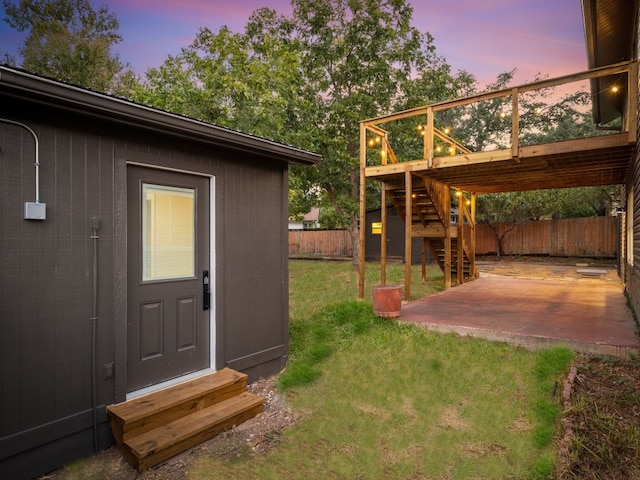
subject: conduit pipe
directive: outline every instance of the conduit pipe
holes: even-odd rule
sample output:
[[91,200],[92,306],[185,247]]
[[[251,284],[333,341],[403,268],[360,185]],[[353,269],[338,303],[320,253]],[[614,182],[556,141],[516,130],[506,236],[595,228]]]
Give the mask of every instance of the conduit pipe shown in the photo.
[[96,217],[92,217],[92,230],[91,237],[93,245],[93,271],[92,294],[92,306],[91,321],[92,325],[91,356],[91,377],[92,399],[92,414],[93,440],[94,452],[98,452],[99,448],[98,441],[97,399],[97,322],[98,318],[97,314],[98,294],[98,241],[99,219]]
[[44,220],[46,217],[46,205],[40,203],[39,178],[39,141],[35,132],[28,126],[23,123],[5,118],[0,118],[0,122],[11,124],[24,128],[33,136],[35,143],[35,202],[26,202],[25,207],[25,219],[36,220]]

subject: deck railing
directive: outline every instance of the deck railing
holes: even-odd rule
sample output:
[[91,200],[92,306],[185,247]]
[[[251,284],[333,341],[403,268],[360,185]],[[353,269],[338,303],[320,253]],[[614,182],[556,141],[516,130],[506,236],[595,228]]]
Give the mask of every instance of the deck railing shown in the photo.
[[[621,120],[614,128],[621,132],[629,132],[630,137],[635,135],[637,116],[629,112],[635,103],[629,100],[637,98],[637,62],[631,61],[616,64],[556,78],[537,81],[506,89],[478,94],[463,98],[441,102],[367,120],[361,122],[361,168],[374,165],[385,165],[414,160],[426,160],[430,169],[436,158],[457,155],[472,156],[480,162],[483,155],[495,157],[495,151],[499,150],[513,158],[518,158],[523,129],[522,118],[532,119],[534,115],[539,115],[554,105],[537,101],[536,111],[523,111],[523,105],[532,106],[532,95],[549,96],[549,91],[576,82],[591,82],[595,85],[607,86],[596,94],[602,95],[614,95],[623,101]],[[468,108],[482,102],[491,102],[505,129],[498,133],[498,145],[494,142],[492,151],[473,151],[458,140],[446,124],[447,112],[451,113],[452,109]],[[408,159],[407,152],[399,153],[399,147],[394,151],[390,131],[394,130],[394,139],[399,133],[419,135],[423,138],[421,157]],[[473,121],[472,111],[455,112],[458,118],[468,122]],[[436,121],[437,115],[442,115],[444,119]],[[535,128],[527,121],[527,128]],[[371,154],[371,148],[380,154]],[[409,121],[399,126],[398,122]]]

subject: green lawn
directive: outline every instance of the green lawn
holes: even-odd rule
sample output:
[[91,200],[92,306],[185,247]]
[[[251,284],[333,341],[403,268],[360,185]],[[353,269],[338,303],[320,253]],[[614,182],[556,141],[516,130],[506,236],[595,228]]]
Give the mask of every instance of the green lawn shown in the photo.
[[[289,364],[278,380],[291,405],[303,413],[302,420],[284,433],[278,446],[266,455],[253,455],[248,451],[233,461],[202,455],[191,467],[189,478],[262,479],[524,479],[549,478],[553,471],[555,455],[553,440],[560,409],[555,392],[568,370],[573,354],[567,349],[550,349],[534,353],[501,343],[434,333],[374,316],[369,300],[357,302],[357,272],[350,263],[314,261],[291,261],[290,266],[290,311],[291,351]],[[436,268],[429,271],[427,284],[420,283],[418,267],[414,267],[413,298],[443,290],[442,276]],[[392,265],[389,272],[389,283],[400,282],[404,275],[403,265]],[[367,267],[368,287],[377,283],[377,267]]]

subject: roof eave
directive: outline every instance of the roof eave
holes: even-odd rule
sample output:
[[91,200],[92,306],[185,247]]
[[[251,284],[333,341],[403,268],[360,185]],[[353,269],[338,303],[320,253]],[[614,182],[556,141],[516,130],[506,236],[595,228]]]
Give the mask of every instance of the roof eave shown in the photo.
[[37,95],[41,101],[117,123],[181,137],[216,146],[252,154],[297,165],[315,165],[321,160],[321,155],[287,145],[224,128],[187,117],[159,110],[123,99],[95,92],[36,75],[6,67],[0,65],[0,85],[29,94],[30,100],[34,100],[33,95]]

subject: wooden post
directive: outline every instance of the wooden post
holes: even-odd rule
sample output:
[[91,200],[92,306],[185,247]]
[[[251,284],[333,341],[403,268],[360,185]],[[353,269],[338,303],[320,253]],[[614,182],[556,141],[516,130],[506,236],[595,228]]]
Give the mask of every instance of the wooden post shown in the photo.
[[412,253],[411,249],[412,245],[412,238],[411,234],[412,228],[412,215],[413,209],[412,186],[412,178],[411,173],[408,169],[405,173],[405,256],[405,300],[409,302],[411,293]]
[[430,169],[433,166],[434,148],[434,115],[433,108],[429,107],[427,110],[427,124],[424,133],[424,155]]
[[386,183],[382,181],[381,196],[381,235],[380,239],[381,243],[380,252],[381,257],[380,274],[380,281],[381,285],[386,285],[387,257],[387,218],[386,195]]
[[512,158],[519,158],[519,94],[518,88],[513,88],[512,93],[512,144],[511,148],[512,152]]
[[476,194],[472,192],[471,197],[470,213],[471,215],[471,236],[469,252],[470,260],[470,277],[475,279],[476,275],[476,266],[475,262],[476,246]]
[[445,184],[444,193],[444,202],[443,209],[445,218],[444,219],[445,230],[444,247],[444,278],[445,288],[451,288],[451,259],[452,255],[451,248],[451,190],[449,186]]
[[360,122],[360,209],[359,232],[359,268],[358,299],[364,299],[365,289],[365,254],[366,232],[366,179],[365,175],[366,159],[366,130],[364,125]]
[[458,206],[457,247],[457,283],[460,284],[464,283],[464,207],[464,192],[460,190],[455,193],[458,199]]
[[635,144],[636,140],[638,124],[638,116],[636,112],[638,105],[638,84],[639,80],[638,73],[638,62],[632,62],[629,66],[627,82],[628,86],[626,114],[628,125],[629,142]]
[[426,282],[427,278],[427,243],[427,238],[423,236],[422,240],[422,244],[421,271],[421,280],[424,282],[422,283]]

